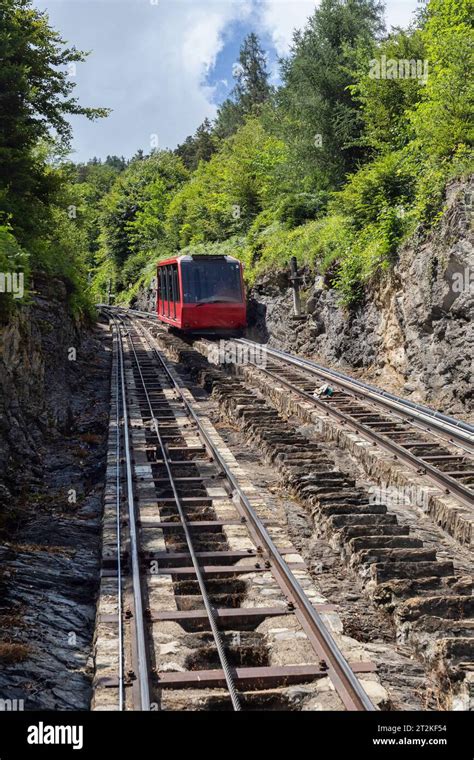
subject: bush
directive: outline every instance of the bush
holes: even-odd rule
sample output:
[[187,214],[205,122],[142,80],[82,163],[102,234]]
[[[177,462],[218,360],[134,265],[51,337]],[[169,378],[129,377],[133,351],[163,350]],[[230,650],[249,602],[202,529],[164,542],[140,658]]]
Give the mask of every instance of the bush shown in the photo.
[[326,210],[328,199],[328,193],[322,191],[318,193],[292,193],[283,198],[278,207],[276,213],[276,218],[283,223],[292,228],[299,226],[309,220],[314,219],[319,216]]
[[[18,276],[22,274],[22,281],[16,279],[16,284],[22,287],[23,294],[22,299],[13,297],[15,293],[0,292],[0,318],[5,319],[13,307],[14,303],[22,300],[27,293],[28,282],[29,278],[29,258],[26,252],[20,247],[11,231],[11,228],[5,225],[0,225],[0,273],[6,277],[12,277],[14,273]],[[5,291],[8,283],[5,279]],[[21,295],[18,287],[17,295]],[[15,280],[11,282],[14,284]]]

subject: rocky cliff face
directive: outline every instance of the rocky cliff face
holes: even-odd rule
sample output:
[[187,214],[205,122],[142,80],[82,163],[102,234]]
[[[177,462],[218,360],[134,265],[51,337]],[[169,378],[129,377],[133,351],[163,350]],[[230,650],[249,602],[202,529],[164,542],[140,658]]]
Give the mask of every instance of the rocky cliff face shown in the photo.
[[66,287],[62,281],[36,277],[32,303],[13,313],[8,323],[0,329],[0,700],[19,700],[24,709],[87,709],[90,691],[87,663],[93,631],[99,564],[102,479],[105,468],[105,437],[108,421],[109,359],[106,331],[78,325],[68,313]]
[[148,287],[142,288],[138,292],[136,297],[131,304],[131,308],[152,313],[156,313],[156,304],[157,292],[153,281]]
[[446,412],[467,417],[473,408],[474,344],[474,253],[472,233],[472,206],[474,194],[474,178],[469,182],[452,184],[447,191],[447,209],[435,230],[425,240],[409,242],[401,252],[394,270],[369,289],[363,303],[350,311],[338,305],[338,293],[333,289],[306,281],[302,294],[306,317],[301,320],[292,319],[292,298],[286,273],[272,274],[259,282],[250,293],[250,336],[280,347],[313,357],[326,364],[356,372],[368,380],[439,408]]

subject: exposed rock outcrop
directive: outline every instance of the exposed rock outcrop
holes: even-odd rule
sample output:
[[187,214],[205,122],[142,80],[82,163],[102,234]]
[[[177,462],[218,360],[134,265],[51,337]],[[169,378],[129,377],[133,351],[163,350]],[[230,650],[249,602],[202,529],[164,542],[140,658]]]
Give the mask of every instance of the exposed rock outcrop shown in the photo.
[[0,331],[0,705],[18,705],[25,709],[87,709],[90,695],[90,679],[87,666],[93,631],[99,568],[101,497],[105,467],[105,437],[108,422],[109,358],[105,328],[80,326],[68,313],[66,286],[59,279],[35,277],[32,303],[13,312],[9,321]]
[[402,249],[396,267],[368,289],[363,303],[351,310],[340,307],[338,292],[321,284],[307,284],[302,293],[306,320],[292,320],[292,296],[287,275],[280,273],[269,275],[256,284],[250,295],[250,335],[276,346],[314,357],[329,365],[359,370],[365,378],[456,415],[468,416],[473,407],[474,347],[474,251],[472,233],[472,199],[474,195],[474,178],[469,182],[452,184],[447,191],[446,210],[434,231],[421,241],[412,241]]

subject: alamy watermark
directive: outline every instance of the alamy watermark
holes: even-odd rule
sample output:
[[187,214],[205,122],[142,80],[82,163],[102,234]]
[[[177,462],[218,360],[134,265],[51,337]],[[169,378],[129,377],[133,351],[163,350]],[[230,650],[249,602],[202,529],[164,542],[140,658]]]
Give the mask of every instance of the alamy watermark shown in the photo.
[[83,747],[83,725],[49,725],[41,721],[28,727],[27,740],[28,745],[71,745],[73,750],[81,750]]
[[370,66],[369,77],[373,79],[416,79],[426,86],[428,79],[428,59],[389,59],[383,54],[380,58],[369,60]]
[[13,298],[18,299],[23,298],[24,294],[24,272],[0,272],[0,294],[5,293],[13,294]]
[[230,364],[243,365],[254,364],[260,367],[265,367],[267,359],[266,352],[263,346],[256,344],[241,344],[220,340],[219,343],[215,343],[208,347],[207,358],[210,363],[217,364]]
[[451,285],[453,293],[474,292],[474,271],[468,267],[465,267],[463,271],[457,272],[451,274]]
[[24,699],[16,699],[7,698],[9,699],[0,698],[0,712],[8,711],[8,712],[12,711],[16,712],[17,711],[24,711]]
[[425,489],[415,486],[390,486],[383,482],[381,485],[374,485],[370,487],[369,492],[370,504],[384,504],[389,507],[393,507],[407,505],[417,506],[425,511],[427,510],[429,497],[428,493]]

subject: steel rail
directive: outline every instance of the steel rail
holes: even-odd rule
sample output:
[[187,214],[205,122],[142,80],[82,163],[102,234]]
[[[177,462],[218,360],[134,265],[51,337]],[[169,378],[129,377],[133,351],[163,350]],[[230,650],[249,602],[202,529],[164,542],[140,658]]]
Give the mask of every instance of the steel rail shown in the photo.
[[124,705],[124,678],[123,674],[124,656],[124,651],[122,611],[123,611],[122,596],[121,537],[120,512],[121,491],[120,476],[121,453],[120,434],[120,414],[119,410],[120,388],[119,360],[118,353],[118,343],[119,339],[117,326],[114,322],[115,338],[117,349],[115,356],[116,371],[115,376],[116,398],[116,526],[117,548],[117,600],[118,622],[118,666],[119,711],[123,711]]
[[241,706],[239,696],[235,685],[231,667],[228,661],[221,635],[217,623],[216,613],[210,600],[198,560],[194,548],[191,534],[188,523],[175,482],[174,476],[171,469],[169,457],[166,445],[163,441],[146,386],[136,351],[129,333],[127,332],[129,342],[140,377],[147,403],[149,408],[152,425],[158,441],[172,491],[174,500],[178,511],[192,563],[208,618],[229,693],[234,711],[241,711]]
[[149,674],[145,635],[141,580],[136,522],[136,514],[134,501],[129,432],[129,424],[122,340],[120,325],[117,330],[120,368],[120,379],[122,399],[127,489],[127,496],[129,516],[130,549],[133,592],[135,611],[135,626],[137,646],[137,661],[139,680],[140,701],[141,709],[145,711],[150,711]]
[[[474,425],[465,422],[431,409],[423,405],[398,396],[382,389],[346,375],[337,371],[326,367],[306,358],[292,355],[279,349],[244,338],[234,340],[243,344],[257,346],[276,358],[295,365],[325,379],[329,379],[356,394],[359,390],[361,398],[370,398],[376,403],[396,411],[410,420],[417,419],[424,423],[432,425],[436,430],[458,438],[459,442],[474,447]],[[161,324],[157,317],[147,312],[127,308],[124,313],[130,313],[146,320]]]
[[331,380],[340,386],[365,399],[369,398],[373,401],[411,420],[415,419],[430,426],[435,430],[452,436],[462,443],[474,448],[474,426],[430,409],[424,406],[400,397],[333,370],[325,367],[305,358],[291,355],[284,351],[245,339],[235,339],[235,342],[247,345],[257,346],[271,356],[327,380]]
[[317,652],[326,660],[328,667],[328,674],[347,709],[353,710],[372,711],[376,709],[341,652],[319,613],[315,610],[301,586],[284,561],[267,530],[262,523],[244,492],[216,446],[209,437],[201,422],[199,415],[185,396],[183,391],[184,385],[181,381],[177,381],[169,369],[159,350],[154,346],[155,340],[141,324],[139,329],[145,332],[145,340],[166,373],[175,389],[178,393],[188,414],[194,421],[206,448],[229,482],[238,498],[242,510],[241,514],[250,525],[256,544],[265,548],[275,577],[288,599],[295,607],[295,614]]
[[250,360],[249,363],[278,383],[282,384],[290,390],[324,411],[328,415],[335,417],[344,424],[356,430],[364,436],[389,451],[395,456],[415,468],[444,488],[447,493],[452,492],[464,504],[470,507],[474,506],[474,495],[472,491],[424,460],[419,458],[403,447],[383,435],[378,433],[363,423],[356,420],[349,415],[333,407],[294,385],[280,376]]

